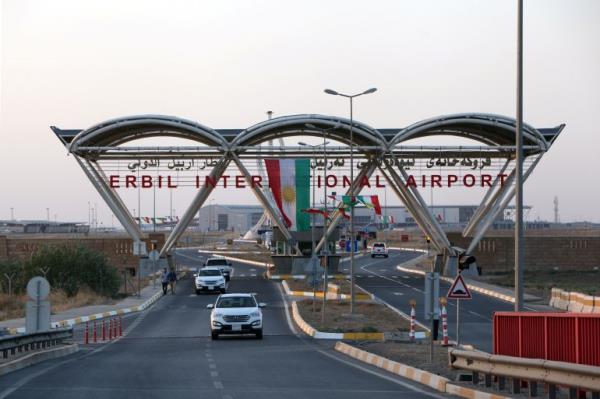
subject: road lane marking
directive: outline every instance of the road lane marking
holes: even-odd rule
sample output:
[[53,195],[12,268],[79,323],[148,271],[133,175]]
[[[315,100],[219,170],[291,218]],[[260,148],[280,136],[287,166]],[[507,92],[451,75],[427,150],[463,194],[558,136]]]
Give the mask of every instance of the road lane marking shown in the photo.
[[251,268],[250,271],[253,272],[257,270],[255,268]]
[[209,368],[212,369],[216,369],[216,364],[212,363],[209,362]]
[[285,314],[288,326],[290,330],[294,335],[298,335],[298,333],[290,316],[289,309],[289,305],[283,291],[282,285],[281,284],[277,284],[281,298],[282,298],[284,305]]
[[256,277],[257,275],[258,274],[255,273],[251,274],[251,277]]
[[245,277],[245,273],[243,273],[239,275],[241,276],[239,277]]
[[211,371],[210,373],[211,377],[217,377],[219,373],[217,372],[219,371]]
[[401,296],[405,294],[398,292],[394,292],[393,294],[397,296]]
[[224,387],[222,383],[223,382],[217,381],[213,381],[213,383],[216,389],[224,389]]

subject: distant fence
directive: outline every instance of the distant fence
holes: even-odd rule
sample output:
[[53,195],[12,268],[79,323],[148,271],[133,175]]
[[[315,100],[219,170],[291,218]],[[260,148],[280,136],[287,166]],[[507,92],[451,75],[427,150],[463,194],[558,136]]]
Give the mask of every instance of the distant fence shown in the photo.
[[552,288],[550,301],[549,305],[555,308],[571,312],[582,313],[600,313],[600,296],[593,296],[587,295],[577,292],[571,292],[556,288]]

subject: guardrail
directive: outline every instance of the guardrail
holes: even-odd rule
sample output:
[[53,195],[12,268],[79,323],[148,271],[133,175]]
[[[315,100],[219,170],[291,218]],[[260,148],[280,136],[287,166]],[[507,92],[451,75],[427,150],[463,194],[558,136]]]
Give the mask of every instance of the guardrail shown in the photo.
[[65,328],[61,329],[52,329],[50,331],[16,335],[12,336],[0,337],[0,349],[5,359],[16,354],[33,350],[48,348],[62,343],[64,340],[73,338],[73,332],[72,328]]
[[554,308],[571,312],[588,313],[600,313],[600,296],[592,296],[577,292],[571,292],[556,288],[551,288],[551,296],[549,305]]
[[472,371],[474,385],[480,383],[480,374],[484,375],[484,385],[491,388],[494,377],[498,380],[498,390],[505,390],[506,378],[512,379],[511,392],[515,394],[519,393],[523,382],[527,382],[530,396],[537,396],[538,383],[546,384],[548,398],[555,399],[559,391],[559,387],[568,387],[570,398],[577,398],[580,391],[589,391],[594,399],[600,398],[600,367],[539,359],[522,358],[499,355],[494,355],[482,352],[453,349],[449,351],[449,363],[452,368]]

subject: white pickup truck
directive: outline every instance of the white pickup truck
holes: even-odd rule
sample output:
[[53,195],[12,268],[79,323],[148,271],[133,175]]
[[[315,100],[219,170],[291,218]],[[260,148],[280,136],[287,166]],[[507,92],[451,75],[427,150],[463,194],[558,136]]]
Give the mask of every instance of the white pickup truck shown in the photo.
[[210,257],[205,261],[204,267],[218,267],[221,271],[226,281],[230,281],[231,275],[233,269],[230,262],[228,262],[225,258],[219,257]]

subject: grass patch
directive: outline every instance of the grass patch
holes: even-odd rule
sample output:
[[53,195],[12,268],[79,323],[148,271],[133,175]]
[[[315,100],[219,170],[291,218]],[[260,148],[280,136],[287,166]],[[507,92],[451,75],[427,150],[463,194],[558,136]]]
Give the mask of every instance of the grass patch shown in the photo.
[[298,308],[301,315],[304,320],[318,330],[324,332],[388,332],[409,331],[410,325],[409,321],[405,319],[384,305],[375,303],[355,303],[355,316],[349,318],[350,308],[350,302],[328,301],[325,310],[325,322],[321,323],[321,318],[322,300],[317,300],[315,308],[316,312],[313,312],[313,301],[309,299],[297,302]]

